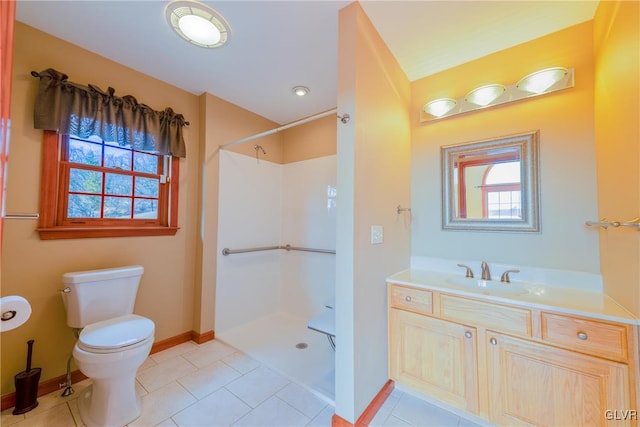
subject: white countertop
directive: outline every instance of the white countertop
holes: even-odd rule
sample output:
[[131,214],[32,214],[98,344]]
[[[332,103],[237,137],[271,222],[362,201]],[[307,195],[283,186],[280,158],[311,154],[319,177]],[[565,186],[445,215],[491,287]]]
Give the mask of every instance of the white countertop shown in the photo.
[[[395,274],[387,278],[387,283],[396,283],[460,295],[474,297],[496,302],[552,310],[563,313],[581,315],[601,319],[636,325],[640,325],[640,320],[634,316],[609,296],[600,292],[588,291],[565,287],[521,282],[513,280],[511,284],[505,284],[498,281],[488,281],[488,287],[481,287],[482,281],[475,279],[465,279],[463,275],[455,276],[449,273],[415,269],[408,269]],[[502,286],[511,287],[507,292],[501,292]],[[495,286],[496,292],[490,289]],[[525,289],[519,293],[517,289]]]

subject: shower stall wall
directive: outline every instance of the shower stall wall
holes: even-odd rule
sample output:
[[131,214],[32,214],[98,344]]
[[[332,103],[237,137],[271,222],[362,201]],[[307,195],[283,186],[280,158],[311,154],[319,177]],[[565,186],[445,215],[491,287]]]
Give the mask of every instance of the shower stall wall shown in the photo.
[[281,165],[224,150],[220,154],[218,257],[215,314],[216,337],[236,347],[294,380],[309,387],[328,400],[333,400],[333,352],[323,334],[307,329],[307,320],[332,309],[335,299],[335,254],[289,251],[280,249],[223,256],[223,248],[238,249],[286,245],[335,250],[336,155]]

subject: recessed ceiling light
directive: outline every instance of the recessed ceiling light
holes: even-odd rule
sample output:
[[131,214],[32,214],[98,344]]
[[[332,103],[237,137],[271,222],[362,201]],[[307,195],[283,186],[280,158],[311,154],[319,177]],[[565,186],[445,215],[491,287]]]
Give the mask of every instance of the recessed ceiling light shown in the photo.
[[296,86],[292,88],[292,92],[296,95],[300,97],[307,95],[309,92],[310,94],[310,90],[308,87],[302,86]]
[[230,31],[229,25],[222,15],[208,6],[198,2],[192,1],[176,0],[167,5],[165,13],[167,21],[172,28],[179,36],[193,44],[201,47],[210,48],[215,48],[221,46],[227,42]]

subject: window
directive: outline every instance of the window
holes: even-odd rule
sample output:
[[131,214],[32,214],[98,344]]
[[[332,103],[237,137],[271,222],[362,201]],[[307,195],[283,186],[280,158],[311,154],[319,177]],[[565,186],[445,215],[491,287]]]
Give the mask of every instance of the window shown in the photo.
[[43,144],[43,166],[41,196],[41,217],[39,230],[41,239],[173,235],[177,232],[177,213],[179,162],[178,158],[134,149],[129,146],[122,146],[116,142],[104,141],[97,137],[81,138],[71,135],[61,135],[45,130]]
[[515,162],[508,162],[495,164],[488,167],[484,175],[482,188],[483,194],[483,211],[484,217],[491,219],[517,219],[522,218],[521,199],[521,187],[520,182],[521,178],[520,161]]

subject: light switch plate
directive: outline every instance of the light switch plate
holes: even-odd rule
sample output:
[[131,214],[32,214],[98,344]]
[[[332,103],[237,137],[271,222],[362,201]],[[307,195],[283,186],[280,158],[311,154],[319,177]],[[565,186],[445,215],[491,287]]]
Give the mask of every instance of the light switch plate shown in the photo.
[[371,244],[379,244],[383,243],[383,227],[378,225],[372,225],[371,228]]

